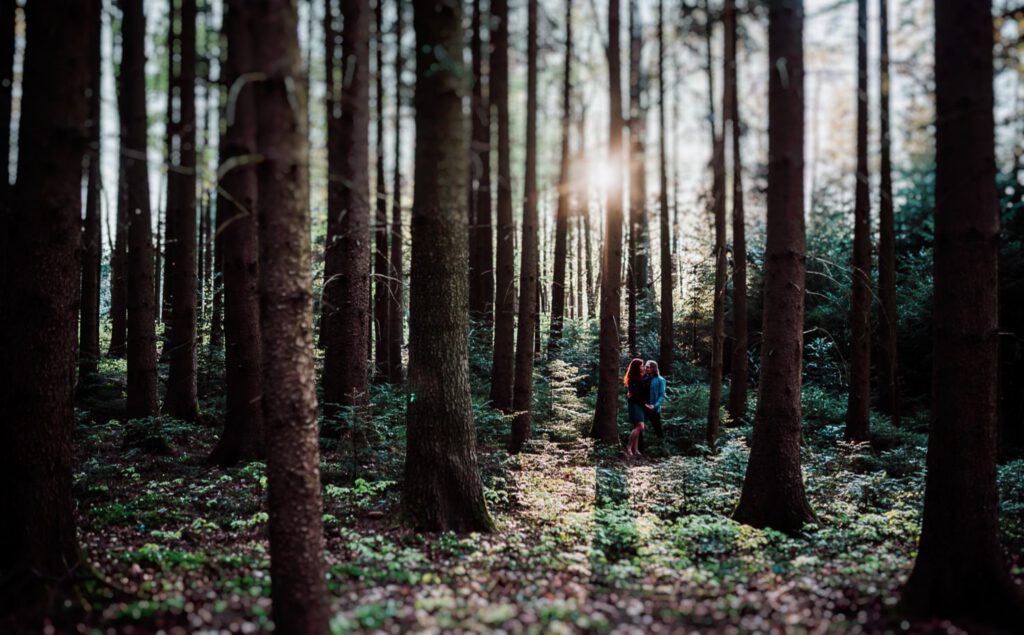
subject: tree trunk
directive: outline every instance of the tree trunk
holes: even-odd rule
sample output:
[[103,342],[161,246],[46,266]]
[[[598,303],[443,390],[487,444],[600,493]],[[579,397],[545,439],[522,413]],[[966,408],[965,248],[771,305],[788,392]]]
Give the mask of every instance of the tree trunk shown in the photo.
[[396,0],[395,38],[395,109],[393,194],[389,262],[390,271],[389,284],[388,331],[389,381],[393,384],[400,384],[403,378],[401,350],[403,339],[403,295],[404,291],[403,274],[403,239],[401,185],[401,129],[403,49],[403,15],[404,3],[400,0]]
[[[15,53],[17,0],[1,0],[0,5],[0,121],[5,133],[0,135],[0,195],[0,297],[3,296],[8,270],[8,249],[11,193],[9,167],[10,138],[14,76],[13,66]],[[0,306],[0,320],[2,320],[5,309]]]
[[665,53],[664,30],[664,0],[658,0],[658,63],[659,105],[658,111],[659,121],[659,186],[661,271],[660,326],[660,372],[664,375],[671,375],[674,358],[673,329],[673,293],[672,246],[668,199],[666,132],[665,99],[665,76],[664,63]]
[[[323,307],[326,317],[323,387],[324,400],[329,407],[363,405],[368,398],[370,264],[369,241],[369,34],[370,12],[368,3],[362,0],[343,0],[341,4],[343,21],[342,46],[339,71],[345,74],[343,85],[331,85],[331,91],[340,91],[340,104],[336,106],[334,94],[328,97],[329,117],[329,146],[328,222]],[[334,54],[333,32],[329,31],[327,53],[330,59]],[[330,15],[330,0],[324,5]]]
[[793,533],[815,518],[806,498],[800,463],[802,351],[805,280],[805,237],[803,200],[804,134],[803,5],[802,0],[772,0],[769,4],[769,42],[768,59],[778,61],[770,66],[769,89],[769,157],[763,336],[758,400],[749,459],[740,500],[732,517],[741,523]]
[[490,69],[490,102],[497,109],[498,127],[497,243],[495,276],[496,280],[493,364],[490,396],[493,407],[505,411],[511,411],[513,399],[514,338],[515,333],[514,226],[512,211],[509,114],[508,106],[508,0],[491,0],[492,22],[495,26]]
[[646,115],[641,104],[642,74],[642,26],[640,22],[638,0],[629,0],[630,55],[629,154],[630,195],[629,211],[630,223],[628,244],[629,248],[628,265],[628,344],[631,355],[637,356],[637,331],[638,303],[644,298],[647,286],[646,275],[646,248],[647,244],[645,210],[646,195],[644,141]]
[[621,312],[622,210],[622,115],[619,40],[619,0],[608,0],[608,37],[606,53],[609,69],[610,126],[609,137],[609,164],[614,166],[607,185],[607,196],[601,276],[598,397],[591,435],[604,442],[616,442],[618,438],[617,418],[619,395],[620,346],[619,327]]
[[[257,133],[256,84],[245,82],[235,94],[233,109],[227,118],[227,125],[220,141],[220,166],[234,166],[222,172],[219,182],[217,233],[223,262],[226,409],[223,434],[209,459],[224,467],[263,456],[264,442],[261,373],[261,346],[259,292],[259,256],[257,214],[258,204]],[[225,86],[231,89],[243,76],[256,71],[254,46],[250,32],[251,9],[248,0],[231,0],[226,6],[223,28],[227,51],[222,69]]]
[[734,0],[726,0],[725,11],[725,72],[726,92],[725,115],[730,122],[723,130],[729,129],[731,137],[732,164],[733,300],[733,338],[728,412],[733,425],[743,422],[747,415],[748,363],[747,288],[747,256],[745,230],[744,193],[742,184],[741,133],[737,79],[737,43],[738,19]]
[[376,42],[375,51],[376,140],[375,138],[376,170],[374,239],[374,289],[375,379],[385,378],[390,375],[390,361],[386,329],[388,305],[387,295],[388,291],[387,278],[389,265],[387,199],[384,153],[384,98],[383,65],[384,32],[383,23],[383,0],[376,0],[375,9]]
[[418,2],[414,6],[417,82],[415,94],[416,132],[410,304],[410,396],[407,417],[407,447],[401,507],[408,523],[420,531],[489,531],[494,527],[486,507],[478,467],[468,372],[468,303],[467,184],[468,126],[461,105],[466,89],[462,74],[448,65],[437,66],[438,54],[450,58],[464,51],[460,3],[425,6]]
[[473,0],[471,26],[472,32],[471,51],[474,82],[471,100],[472,130],[470,157],[470,226],[469,230],[470,250],[470,312],[473,317],[489,322],[493,319],[494,285],[493,256],[493,238],[490,184],[490,104],[484,90],[485,73],[483,68],[485,53],[482,47],[482,23],[489,17],[482,15],[480,0]]
[[92,83],[95,24],[100,18],[98,0],[79,0],[59,3],[33,2],[25,7],[27,30],[21,110],[17,179],[9,216],[8,277],[2,301],[7,310],[0,328],[4,358],[0,383],[0,475],[4,484],[0,492],[0,571],[5,583],[0,610],[27,614],[33,620],[60,611],[82,564],[75,526],[75,504],[72,494],[72,443],[77,311],[80,288],[81,200],[82,160],[89,147],[90,87]]
[[273,615],[276,628],[285,633],[328,633],[329,604],[326,595],[313,345],[309,218],[306,170],[305,99],[301,78],[297,32],[297,15],[294,0],[262,0],[256,3],[244,2],[252,10],[250,36],[256,60],[255,70],[265,78],[254,85],[258,111],[257,140],[259,196],[259,284],[262,355],[263,413],[267,459],[268,499]]
[[102,247],[101,208],[102,185],[100,168],[101,148],[101,79],[102,57],[101,44],[102,22],[101,13],[97,10],[90,41],[89,57],[90,71],[88,132],[89,142],[85,216],[82,226],[82,258],[80,328],[78,356],[80,378],[96,373],[100,354],[100,306]]
[[[164,411],[174,417],[189,421],[198,421],[197,376],[197,308],[196,245],[197,241],[196,212],[196,146],[195,80],[196,74],[196,0],[180,0],[177,20],[170,20],[172,33],[169,39],[169,64],[177,84],[176,99],[169,104],[167,117],[176,119],[176,135],[170,139],[169,155],[168,193],[174,191],[176,195],[168,198],[166,211],[169,228],[174,227],[174,234],[168,234],[168,246],[174,253],[174,268],[170,281],[172,285],[172,327],[168,342],[170,349]],[[175,22],[179,23],[179,32],[174,36]]]
[[914,616],[964,619],[1016,630],[1024,620],[1024,599],[1008,574],[999,537],[998,506],[996,478],[999,338],[998,283],[999,231],[998,197],[995,184],[993,96],[993,34],[990,2],[959,2],[940,0],[935,5],[936,162],[934,273],[934,349],[932,403],[923,522],[918,555],[903,594],[903,608]]
[[[110,257],[110,304],[109,313],[111,325],[111,334],[108,355],[113,358],[125,358],[127,349],[127,250],[129,218],[127,204],[127,193],[125,149],[123,134],[119,140],[118,181],[114,245]],[[154,307],[157,306],[154,293]]]
[[879,409],[891,416],[894,425],[899,425],[900,418],[897,343],[897,320],[895,260],[895,223],[892,190],[890,139],[889,72],[887,0],[879,0],[879,13],[880,61],[879,71],[880,93],[880,201],[879,224],[879,271],[878,276],[880,313],[879,326],[880,353],[878,367]]
[[715,95],[711,46],[713,31],[713,23],[708,1],[705,0],[705,10],[707,14],[706,39],[709,94],[709,112],[713,145],[712,162],[713,179],[712,196],[715,236],[714,255],[715,269],[709,402],[706,432],[706,442],[710,449],[715,448],[719,431],[725,331],[725,314],[724,307],[727,279],[725,196],[724,126],[721,132],[716,131]]
[[566,37],[563,79],[563,102],[561,156],[555,229],[553,275],[551,290],[551,312],[548,351],[550,355],[556,354],[561,348],[566,298],[566,270],[568,230],[571,190],[571,162],[569,141],[571,125],[571,94],[572,90],[571,71],[573,50],[572,43],[572,0],[566,0]]
[[124,155],[124,174],[128,236],[126,263],[127,319],[127,413],[129,418],[142,418],[158,413],[156,337],[155,327],[156,307],[154,300],[154,269],[147,159],[147,126],[145,84],[145,16],[142,0],[120,0],[122,8],[123,53],[121,62],[120,97],[121,132]]
[[[212,296],[212,301],[210,323],[210,349],[219,350],[223,347],[224,335],[224,253],[223,242],[216,229],[220,224],[216,221],[223,216],[219,200],[216,206],[216,211],[210,221],[213,235],[208,246],[213,252],[213,263],[210,284]],[[214,199],[212,190],[208,195],[208,210]],[[226,202],[226,206],[231,204]]]

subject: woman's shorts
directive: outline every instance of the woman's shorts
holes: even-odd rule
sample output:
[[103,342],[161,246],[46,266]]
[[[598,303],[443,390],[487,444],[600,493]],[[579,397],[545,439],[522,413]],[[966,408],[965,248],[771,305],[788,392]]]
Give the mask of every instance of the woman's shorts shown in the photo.
[[644,422],[646,418],[645,408],[642,405],[631,403],[629,405],[629,422],[634,424]]

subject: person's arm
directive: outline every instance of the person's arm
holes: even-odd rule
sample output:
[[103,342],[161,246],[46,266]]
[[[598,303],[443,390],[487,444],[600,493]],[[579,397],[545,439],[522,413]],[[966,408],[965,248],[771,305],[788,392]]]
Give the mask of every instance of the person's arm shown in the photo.
[[653,407],[656,409],[660,408],[661,405],[665,397],[665,390],[666,382],[663,378],[658,378],[661,380],[656,382],[657,387],[655,391]]

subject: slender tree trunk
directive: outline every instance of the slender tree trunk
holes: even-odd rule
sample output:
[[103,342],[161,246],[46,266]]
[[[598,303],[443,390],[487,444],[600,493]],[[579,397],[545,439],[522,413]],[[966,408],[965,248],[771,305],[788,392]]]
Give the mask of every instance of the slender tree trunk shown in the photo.
[[505,411],[511,410],[513,399],[514,338],[515,333],[514,224],[512,211],[509,116],[508,103],[508,0],[491,0],[492,22],[495,26],[491,55],[490,76],[490,102],[496,108],[498,121],[498,155],[497,226],[494,350],[490,397],[493,407]]
[[[179,419],[194,421],[198,419],[197,377],[197,357],[196,166],[196,124],[195,101],[197,0],[181,0],[178,11],[179,33],[169,41],[177,40],[178,49],[170,48],[170,67],[177,80],[176,102],[169,103],[168,116],[176,118],[176,137],[171,139],[167,192],[177,192],[167,203],[168,226],[174,228],[174,234],[169,236],[169,247],[174,253],[174,270],[170,279],[172,286],[172,326],[168,343],[170,347],[169,364],[164,411]],[[176,20],[169,21],[173,32]]]
[[469,178],[470,182],[470,226],[469,230],[470,250],[470,314],[476,318],[492,321],[494,288],[493,253],[493,238],[490,183],[490,108],[488,97],[484,89],[484,59],[486,55],[482,41],[482,23],[489,17],[482,14],[480,0],[474,0],[472,4],[471,30],[472,34],[470,46],[474,81],[471,99],[472,131]]
[[[343,86],[334,86],[331,91],[340,91],[340,113],[329,111],[330,125],[337,127],[329,152],[329,212],[323,309],[327,315],[323,380],[324,400],[329,406],[365,404],[368,397],[369,323],[369,156],[369,4],[361,0],[343,0],[341,4],[343,21],[342,46],[339,71],[344,73]],[[334,44],[332,34],[328,43],[328,57],[333,57]],[[328,104],[332,111],[337,111],[332,94]],[[330,0],[325,6],[330,13]]]
[[59,612],[82,563],[75,527],[75,505],[72,494],[72,444],[77,311],[80,289],[81,199],[82,161],[89,147],[90,87],[92,83],[95,24],[99,19],[99,0],[79,0],[60,3],[32,2],[25,7],[27,29],[17,175],[8,222],[8,274],[2,302],[7,309],[0,330],[4,360],[0,368],[0,474],[3,484],[0,496],[0,572],[5,583],[0,610],[26,614],[33,620]]
[[730,130],[732,159],[732,191],[733,303],[733,338],[728,411],[734,426],[744,421],[747,415],[748,363],[747,288],[747,255],[745,229],[744,192],[742,183],[741,134],[737,78],[737,44],[738,18],[734,0],[726,0],[725,11],[725,69],[726,95],[725,112],[729,125],[722,130]]
[[219,146],[221,166],[232,165],[231,169],[222,169],[219,183],[217,232],[223,263],[226,410],[223,434],[209,459],[224,467],[262,456],[264,445],[261,370],[261,341],[259,291],[258,198],[256,85],[240,78],[256,71],[254,46],[250,34],[251,7],[248,0],[229,0],[222,22],[227,51],[222,70],[225,88],[238,87]]
[[375,0],[375,19],[376,35],[375,58],[376,70],[375,85],[376,107],[376,137],[375,142],[376,170],[374,240],[374,292],[375,378],[385,378],[390,375],[390,361],[386,330],[388,303],[387,273],[389,266],[387,199],[384,153],[384,102],[383,57],[384,40],[383,35],[383,0]]
[[668,198],[666,134],[665,97],[665,76],[664,63],[665,53],[664,30],[664,0],[658,0],[658,73],[659,95],[658,109],[659,123],[659,183],[661,274],[660,323],[660,372],[664,375],[671,375],[674,358],[673,329],[673,283],[671,237]]
[[608,180],[601,276],[598,397],[591,435],[604,442],[616,442],[618,437],[617,426],[620,354],[619,328],[621,313],[622,211],[622,115],[619,40],[619,0],[608,0],[608,36],[606,54],[609,70],[610,123],[609,140],[609,162],[614,168]]
[[[89,143],[85,216],[82,226],[82,259],[80,328],[78,357],[80,378],[96,373],[100,354],[100,300],[102,255],[101,200],[102,187],[100,167],[101,147],[101,111],[100,106],[102,55],[101,49],[102,13],[97,9],[90,42],[89,56],[90,70],[88,130]],[[0,154],[0,158],[6,159],[7,154]],[[5,179],[0,186],[6,186]],[[97,3],[101,0],[90,0]]]
[[[213,251],[213,263],[212,274],[210,282],[212,297],[210,324],[210,349],[219,350],[223,347],[224,335],[225,304],[224,277],[224,262],[225,258],[223,242],[216,229],[221,224],[217,221],[222,217],[221,204],[218,200],[211,224],[213,235],[209,246]],[[212,190],[208,195],[210,203],[214,200]],[[225,201],[225,207],[231,204]]]
[[815,518],[806,498],[800,465],[802,352],[805,281],[805,239],[803,198],[804,138],[803,0],[770,0],[768,60],[777,60],[770,65],[769,90],[769,158],[763,337],[758,401],[750,455],[740,500],[733,517],[741,523],[793,533]]
[[637,355],[637,333],[638,303],[644,298],[647,286],[646,266],[646,214],[645,207],[646,197],[644,141],[646,115],[641,104],[643,27],[640,21],[638,0],[629,0],[630,57],[629,152],[630,196],[629,208],[628,305],[628,345],[632,356]]
[[895,223],[892,192],[890,137],[890,100],[888,38],[888,0],[879,0],[879,22],[880,52],[879,71],[880,93],[880,201],[879,224],[879,271],[878,276],[880,311],[879,327],[880,353],[878,365],[879,408],[890,415],[894,424],[899,426],[899,392],[897,342],[896,266],[895,249]]
[[155,415],[159,409],[157,390],[156,346],[154,288],[155,284],[148,174],[146,97],[145,92],[145,17],[142,0],[120,0],[122,8],[123,51],[121,64],[120,105],[122,145],[124,157],[124,174],[128,236],[126,263],[127,319],[127,413],[130,418],[140,418]]
[[[590,207],[585,201],[582,210],[583,232],[585,246],[584,255],[585,259],[586,281],[586,287],[584,295],[586,303],[588,317],[593,317],[598,311],[595,300],[596,287],[594,278],[593,267],[592,233]],[[600,283],[600,278],[595,282]]]
[[452,58],[463,51],[461,3],[430,4],[416,3],[414,7],[417,81],[415,95],[416,131],[410,303],[410,398],[407,415],[407,447],[401,507],[407,522],[419,531],[489,531],[494,527],[486,507],[478,466],[468,371],[468,290],[467,191],[468,125],[461,106],[467,86],[456,68],[447,65],[437,66],[438,53]]
[[268,500],[273,616],[276,628],[285,633],[327,633],[329,611],[324,574],[322,517],[313,344],[308,201],[306,171],[305,96],[301,79],[295,0],[263,0],[246,4],[251,10],[251,41],[256,59],[255,70],[265,78],[255,85],[255,102],[259,104],[257,132],[259,199],[259,287],[262,354],[263,414],[267,455]]
[[993,98],[993,37],[991,3],[939,0],[935,6],[936,146],[933,405],[928,448],[924,512],[920,545],[914,568],[902,595],[903,609],[916,616],[963,619],[1015,630],[1024,622],[1024,598],[1008,574],[999,537],[998,502],[996,483],[999,336],[998,267],[1000,226],[995,178]]
[[709,95],[709,111],[713,146],[712,161],[713,180],[712,203],[714,216],[715,244],[714,248],[715,278],[713,305],[712,343],[710,377],[710,391],[706,433],[706,442],[709,448],[715,448],[719,432],[724,353],[725,325],[725,301],[727,278],[725,195],[724,124],[721,132],[716,131],[715,96],[711,47],[713,24],[708,1],[704,0],[707,14],[706,40]]
[[396,0],[395,38],[395,104],[393,192],[389,265],[388,352],[390,362],[389,381],[393,384],[400,384],[403,378],[401,350],[403,339],[403,239],[401,185],[401,151],[402,145],[401,128],[403,53],[403,15],[404,3],[400,0]]
[[569,142],[572,112],[571,105],[572,90],[571,71],[573,50],[572,39],[572,0],[566,0],[566,39],[563,78],[563,102],[561,156],[555,229],[553,276],[551,288],[551,313],[548,346],[549,354],[554,355],[560,350],[562,337],[566,297],[566,271],[568,228],[571,204],[571,162]]
[[[163,251],[166,243],[165,228],[166,211],[158,208],[155,213],[153,220],[156,226],[156,233],[154,237],[154,296],[155,318],[159,324],[162,317],[162,290],[161,286],[162,274]],[[166,202],[166,172],[160,178],[157,195],[157,200]]]
[[[0,134],[0,187],[0,298],[3,295],[8,271],[8,249],[11,193],[9,167],[10,138],[14,76],[15,39],[17,0],[1,0],[0,5],[0,120],[4,133]],[[5,309],[0,306],[0,320],[2,320]]]

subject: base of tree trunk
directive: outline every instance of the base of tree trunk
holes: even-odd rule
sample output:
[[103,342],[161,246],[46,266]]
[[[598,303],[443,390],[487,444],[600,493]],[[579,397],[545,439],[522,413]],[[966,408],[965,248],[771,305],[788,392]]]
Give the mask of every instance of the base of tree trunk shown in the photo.
[[964,560],[961,566],[952,566],[946,558],[939,570],[922,564],[919,556],[914,570],[906,584],[899,605],[901,613],[912,618],[943,618],[955,621],[961,625],[992,626],[1012,632],[1018,632],[1024,622],[1024,595],[1009,577],[1001,562],[985,563]]

